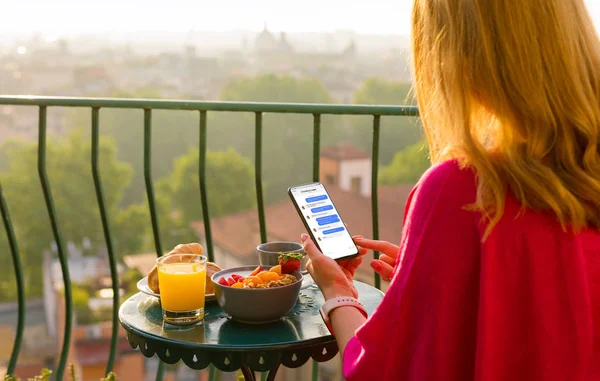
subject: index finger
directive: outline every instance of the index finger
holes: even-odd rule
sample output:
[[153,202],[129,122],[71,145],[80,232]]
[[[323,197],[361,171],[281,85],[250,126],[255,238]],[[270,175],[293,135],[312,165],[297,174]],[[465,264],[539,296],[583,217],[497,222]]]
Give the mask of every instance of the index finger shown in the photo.
[[397,253],[399,247],[390,243],[391,242],[377,240],[363,239],[355,239],[355,243],[361,247],[368,249],[385,253],[392,252]]

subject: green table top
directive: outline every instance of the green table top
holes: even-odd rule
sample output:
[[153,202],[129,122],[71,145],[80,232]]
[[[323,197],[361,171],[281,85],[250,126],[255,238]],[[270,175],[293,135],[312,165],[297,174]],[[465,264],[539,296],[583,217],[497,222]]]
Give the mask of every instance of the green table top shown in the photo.
[[[254,325],[236,322],[223,312],[216,301],[206,303],[204,324],[181,328],[163,325],[161,306],[157,298],[141,293],[136,294],[124,302],[119,311],[119,320],[128,333],[128,339],[133,347],[139,346],[143,354],[150,357],[156,352],[164,362],[172,363],[182,358],[193,368],[202,369],[212,361],[219,368],[214,358],[204,361],[199,360],[205,354],[213,355],[215,351],[222,354],[220,360],[224,360],[226,365],[231,365],[235,353],[248,354],[255,353],[261,356],[260,364],[264,363],[263,356],[269,353],[286,351],[320,346],[324,353],[328,350],[323,348],[327,346],[331,352],[332,344],[338,352],[334,337],[330,334],[319,313],[319,308],[325,302],[317,286],[313,285],[301,290],[298,301],[292,311],[275,323]],[[366,284],[354,281],[359,293],[359,298],[371,315],[383,297],[383,293],[377,289]],[[242,362],[249,356],[243,355]],[[294,353],[293,358],[299,357]]]

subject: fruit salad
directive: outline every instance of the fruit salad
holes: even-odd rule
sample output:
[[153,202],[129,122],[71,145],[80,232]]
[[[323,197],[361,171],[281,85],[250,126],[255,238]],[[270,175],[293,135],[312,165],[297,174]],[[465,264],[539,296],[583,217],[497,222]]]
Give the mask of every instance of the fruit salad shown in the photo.
[[236,274],[232,274],[229,278],[221,277],[218,281],[219,284],[226,286],[237,288],[251,288],[249,289],[279,287],[291,284],[297,281],[297,279],[294,275],[283,273],[282,275],[282,266],[278,265],[268,270],[263,270],[262,266],[258,266],[251,274],[246,277]]

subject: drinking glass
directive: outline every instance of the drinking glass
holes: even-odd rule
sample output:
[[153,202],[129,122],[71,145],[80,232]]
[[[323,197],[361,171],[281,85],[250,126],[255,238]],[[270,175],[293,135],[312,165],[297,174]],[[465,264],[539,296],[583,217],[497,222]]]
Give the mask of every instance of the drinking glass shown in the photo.
[[173,254],[157,258],[157,266],[163,319],[165,323],[176,325],[186,325],[198,323],[204,318],[206,274],[207,257],[196,254]]

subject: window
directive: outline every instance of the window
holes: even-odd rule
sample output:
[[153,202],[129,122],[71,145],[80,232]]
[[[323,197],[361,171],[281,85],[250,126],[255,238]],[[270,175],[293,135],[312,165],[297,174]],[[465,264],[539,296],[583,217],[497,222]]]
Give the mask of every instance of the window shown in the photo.
[[361,180],[363,180],[359,177],[352,177],[351,180],[351,188],[352,192],[359,195],[361,192]]
[[335,185],[335,176],[333,175],[326,175],[326,183],[329,185]]

